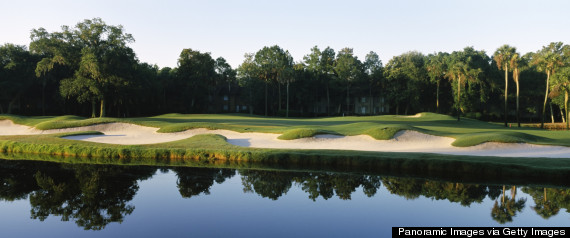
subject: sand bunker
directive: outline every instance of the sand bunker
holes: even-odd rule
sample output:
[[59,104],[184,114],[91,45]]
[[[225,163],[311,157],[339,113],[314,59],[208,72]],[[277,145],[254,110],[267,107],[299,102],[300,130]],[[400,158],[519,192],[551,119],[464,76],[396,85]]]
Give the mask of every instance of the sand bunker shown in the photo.
[[0,136],[3,135],[29,135],[38,134],[37,130],[27,126],[15,124],[12,121],[8,120],[0,120]]
[[277,140],[279,134],[261,133],[242,133],[226,130],[193,129],[175,133],[157,133],[158,128],[148,127],[124,123],[109,123],[82,127],[50,130],[39,130],[25,126],[15,124],[8,120],[1,120],[0,125],[0,135],[23,135],[46,134],[81,131],[99,131],[105,135],[84,135],[63,137],[66,139],[87,141],[101,143],[129,145],[162,143],[184,139],[201,134],[218,134],[226,137],[228,143],[239,146],[259,148],[294,149],[356,150],[361,151],[396,152],[409,152],[484,156],[519,157],[537,157],[570,158],[570,147],[534,145],[523,143],[499,143],[491,142],[469,147],[452,147],[453,138],[430,135],[408,130],[398,132],[392,140],[376,140],[367,135],[349,136],[325,135],[318,135],[314,137],[291,140]]

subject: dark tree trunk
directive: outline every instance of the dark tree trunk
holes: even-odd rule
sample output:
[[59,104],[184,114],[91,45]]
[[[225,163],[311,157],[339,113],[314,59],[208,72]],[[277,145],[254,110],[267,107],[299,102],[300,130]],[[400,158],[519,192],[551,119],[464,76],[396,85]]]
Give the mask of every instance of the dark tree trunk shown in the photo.
[[327,105],[326,112],[329,117],[330,115],[330,101],[329,86],[327,81],[326,86],[327,102],[327,103],[326,107]]
[[373,104],[372,89],[372,82],[369,87],[369,114],[372,115],[373,113]]
[[396,106],[396,115],[399,115],[399,103],[397,103]]
[[15,105],[18,100],[19,100],[21,93],[19,93],[9,102],[7,112],[8,114],[12,114],[14,105]]
[[42,82],[42,106],[41,104],[42,110],[42,115],[45,116],[45,94],[46,80],[44,75],[44,78]]
[[268,86],[267,84],[269,83],[265,83],[265,116],[269,115],[268,114]]
[[505,85],[504,102],[504,123],[505,127],[508,127],[508,112],[507,105],[508,87],[508,66],[505,62]]
[[282,102],[281,89],[280,85],[281,87],[281,83],[278,83],[278,110],[281,111],[282,109]]
[[566,112],[566,130],[570,130],[570,123],[569,119],[570,119],[568,115],[569,115],[570,115],[570,114],[568,114],[568,91],[567,91],[565,92],[564,93],[564,109]]
[[91,105],[92,103],[92,113],[91,118],[95,118],[96,116],[96,104],[95,100],[92,100]]
[[520,93],[519,86],[519,79],[518,79],[519,77],[517,76],[517,80],[515,82],[517,85],[517,121],[518,127],[521,127],[521,119],[520,121],[521,114],[519,110],[519,91]]
[[460,99],[461,83],[461,77],[459,77],[458,80],[457,91],[458,89],[457,98],[457,120],[460,121],[461,112],[460,101],[461,103]]
[[553,102],[549,102],[550,110],[551,119],[551,123],[555,123],[553,110],[552,103]]
[[544,126],[545,114],[547,99],[548,99],[549,83],[550,71],[548,70],[546,71],[547,75],[546,86],[546,91],[543,105],[541,119],[541,127],[543,130]]
[[349,107],[350,102],[349,89],[350,85],[348,81],[347,83],[347,96],[346,100],[347,104],[347,108],[346,111],[347,115],[350,114],[350,105]]
[[287,82],[286,89],[287,96],[286,97],[286,117],[290,116],[289,115],[289,82]]
[[564,107],[560,106],[559,106],[561,117],[563,119],[561,119],[564,124],[566,122],[566,118],[564,114],[565,105]]
[[10,114],[12,114],[13,106],[15,104],[14,101],[10,101],[8,105],[7,113]]
[[250,100],[249,107],[250,115],[254,114],[253,113],[253,86],[249,87],[250,98],[249,102]]
[[[228,104],[227,102],[228,106],[228,112],[231,112],[231,83],[228,82]],[[237,110],[236,111],[237,113]]]
[[437,83],[436,98],[436,113],[439,113],[439,96],[440,84],[440,80],[438,80]]
[[100,102],[101,107],[100,110],[100,117],[102,118],[106,116],[105,113],[105,101],[104,97],[103,97]]

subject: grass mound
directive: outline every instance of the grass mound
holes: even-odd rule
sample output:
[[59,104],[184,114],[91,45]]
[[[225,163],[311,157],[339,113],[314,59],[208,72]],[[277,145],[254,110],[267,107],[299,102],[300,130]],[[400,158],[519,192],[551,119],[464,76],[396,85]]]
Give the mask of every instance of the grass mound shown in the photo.
[[310,137],[321,134],[330,134],[339,135],[338,133],[329,131],[313,129],[303,128],[299,128],[301,129],[295,129],[287,131],[278,137],[278,139],[285,140],[291,140]]
[[79,127],[88,126],[99,124],[118,122],[121,121],[113,118],[98,118],[82,119],[63,117],[58,117],[47,121],[41,122],[35,125],[35,128],[40,130],[59,129]]
[[419,129],[412,126],[406,125],[396,124],[392,124],[394,125],[379,126],[365,131],[364,134],[368,135],[372,137],[377,140],[388,140],[393,138],[396,133],[402,130],[412,130],[419,131]]
[[181,132],[192,129],[203,128],[211,130],[222,129],[228,129],[216,123],[198,122],[190,122],[188,123],[176,123],[169,125],[161,127],[157,132],[160,133],[168,133]]
[[547,139],[536,136],[520,132],[483,132],[479,133],[466,134],[458,136],[452,145],[458,147],[464,147],[473,146],[487,142],[515,143],[533,143],[541,140],[545,140]]
[[116,118],[87,118],[76,116],[71,115],[59,116],[56,117],[52,116],[47,116],[29,117],[5,114],[0,116],[0,120],[10,120],[17,124],[29,126],[34,127],[37,129],[41,130],[60,129],[77,127],[88,126],[98,124],[110,123],[115,122],[123,122],[123,120]]

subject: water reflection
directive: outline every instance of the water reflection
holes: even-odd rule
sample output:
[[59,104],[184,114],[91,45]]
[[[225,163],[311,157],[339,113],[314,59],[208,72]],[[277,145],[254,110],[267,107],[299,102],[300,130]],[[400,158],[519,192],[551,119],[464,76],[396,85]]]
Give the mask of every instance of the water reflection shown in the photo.
[[547,219],[553,216],[557,215],[561,208],[565,208],[568,212],[570,209],[570,189],[550,188],[544,188],[526,187],[521,190],[529,195],[533,198],[535,205],[531,207],[536,213],[545,219]]
[[311,201],[320,202],[336,197],[341,200],[351,200],[356,193],[368,197],[396,195],[407,200],[425,198],[459,204],[464,207],[470,207],[474,204],[482,204],[489,209],[489,218],[500,224],[511,223],[527,206],[540,217],[547,219],[557,215],[563,207],[567,212],[570,207],[570,189],[564,188],[517,187],[510,185],[492,185],[470,184],[412,178],[387,177],[379,175],[344,173],[220,169],[179,167],[169,169],[162,167],[88,165],[82,164],[62,164],[43,162],[0,160],[0,201],[12,201],[28,199],[31,206],[31,218],[43,221],[51,216],[61,217],[61,221],[72,221],[86,230],[103,230],[109,223],[121,223],[136,209],[132,201],[139,189],[139,182],[153,177],[157,171],[166,172],[171,171],[177,177],[175,185],[182,198],[192,199],[197,196],[209,196],[214,184],[221,184],[238,175],[244,193],[255,193],[263,199],[278,200],[294,189],[304,192]]
[[508,222],[512,222],[517,213],[521,212],[525,206],[526,202],[525,198],[516,199],[516,187],[514,186],[510,189],[511,193],[511,197],[505,195],[505,186],[503,186],[502,191],[502,195],[499,203],[498,199],[495,200],[491,213],[492,218],[500,224],[504,224]]
[[176,173],[178,178],[176,184],[180,193],[183,198],[190,198],[201,194],[210,195],[210,188],[215,182],[219,184],[234,176],[235,176],[236,171],[232,169],[220,169],[198,168],[191,168],[180,167],[171,169]]
[[125,217],[133,212],[135,206],[129,203],[133,198],[138,190],[138,181],[150,178],[155,172],[157,168],[141,167],[133,167],[80,165],[57,164],[36,162],[12,161],[0,161],[0,199],[9,201],[29,198],[31,206],[31,218],[42,221],[51,216],[59,216],[63,222],[72,220],[79,226],[87,230],[98,230],[102,229],[111,222],[122,222]]

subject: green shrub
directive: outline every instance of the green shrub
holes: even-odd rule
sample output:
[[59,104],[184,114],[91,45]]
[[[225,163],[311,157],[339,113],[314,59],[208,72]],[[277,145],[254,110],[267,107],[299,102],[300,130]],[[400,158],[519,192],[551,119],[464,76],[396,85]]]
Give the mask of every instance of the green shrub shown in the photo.
[[519,132],[483,132],[481,133],[477,133],[465,134],[458,136],[452,144],[454,146],[461,147],[465,147],[478,145],[487,142],[515,143],[531,143],[535,142],[539,140],[545,140],[547,139]]
[[295,129],[287,131],[278,137],[278,139],[285,140],[292,140],[296,139],[312,137],[316,135],[323,134],[333,134],[338,135],[338,133],[334,132],[327,131],[314,129],[301,128],[299,129]]
[[418,130],[418,129],[411,126],[395,124],[395,125],[380,126],[365,131],[364,134],[368,135],[372,137],[377,140],[388,140],[393,138],[396,133],[402,130]]

